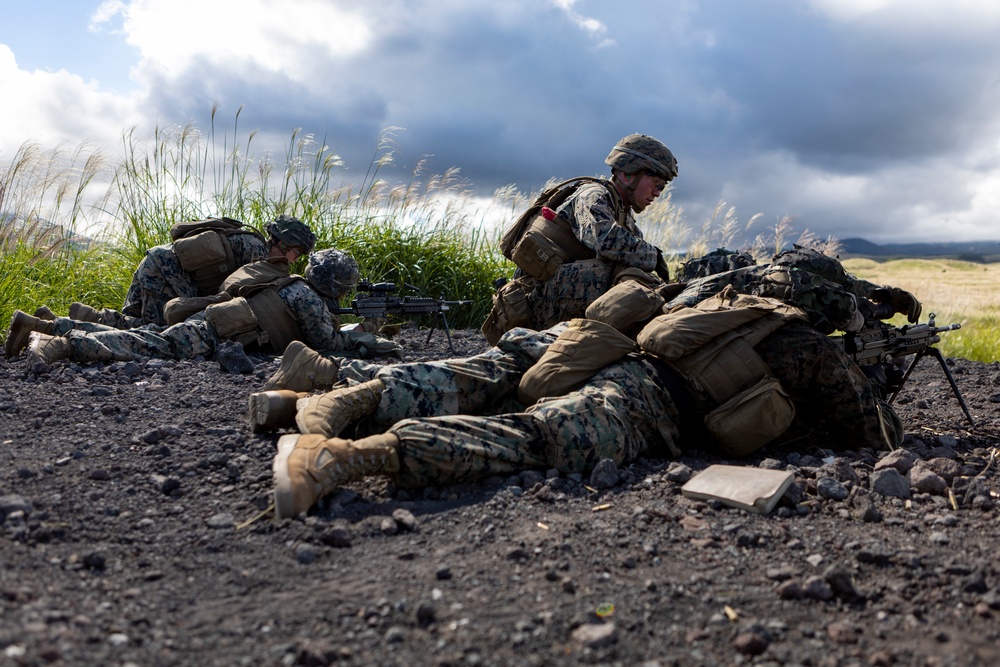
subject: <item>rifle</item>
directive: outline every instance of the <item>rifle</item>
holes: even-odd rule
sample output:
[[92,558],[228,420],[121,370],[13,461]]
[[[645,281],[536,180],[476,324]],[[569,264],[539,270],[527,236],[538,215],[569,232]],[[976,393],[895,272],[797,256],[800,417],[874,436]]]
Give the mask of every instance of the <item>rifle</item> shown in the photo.
[[[372,283],[364,279],[356,287],[357,296],[351,301],[351,307],[343,307],[335,309],[338,314],[350,314],[360,317],[380,318],[389,315],[408,317],[423,315],[436,315],[440,321],[447,337],[450,350],[454,353],[451,335],[445,313],[453,306],[472,304],[470,300],[447,301],[442,297],[436,299],[420,296],[420,289],[410,284],[402,283],[403,287],[413,292],[414,296],[397,296],[397,284],[390,282]],[[436,323],[428,332],[427,343],[436,328]]]
[[875,318],[868,319],[861,331],[844,333],[842,338],[845,351],[863,369],[892,362],[910,355],[915,355],[899,380],[892,383],[892,393],[887,402],[892,404],[918,362],[928,354],[937,359],[947,378],[953,392],[970,424],[975,428],[975,423],[955,381],[939,349],[933,345],[940,341],[940,333],[961,329],[959,322],[938,328],[935,322],[935,313],[930,313],[928,322],[896,327]]

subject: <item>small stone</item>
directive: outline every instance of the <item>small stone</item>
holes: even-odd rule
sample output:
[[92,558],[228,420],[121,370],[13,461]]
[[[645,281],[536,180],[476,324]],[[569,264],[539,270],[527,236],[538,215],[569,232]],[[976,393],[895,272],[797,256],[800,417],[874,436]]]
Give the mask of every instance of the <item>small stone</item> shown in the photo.
[[247,356],[242,345],[238,341],[228,340],[222,342],[216,350],[215,357],[223,371],[229,373],[248,375],[254,373],[254,365]]
[[830,586],[827,582],[824,577],[818,576],[811,576],[806,580],[803,595],[807,598],[822,601],[827,601],[834,598],[834,593]]
[[233,528],[235,525],[235,518],[233,514],[226,512],[218,513],[208,518],[206,523],[210,528],[218,530]]
[[909,481],[895,468],[883,468],[873,472],[870,479],[871,490],[884,496],[908,499],[911,495]]
[[948,486],[945,480],[930,469],[920,466],[916,466],[910,470],[910,483],[911,489],[919,493],[925,493],[935,495],[944,495],[947,490]]
[[392,517],[401,528],[406,531],[414,531],[418,526],[417,518],[408,510],[402,508],[398,508],[392,512]]
[[891,468],[902,474],[906,473],[913,467],[915,460],[914,455],[907,450],[897,449],[888,453],[875,463],[874,470],[878,471]]
[[619,470],[617,464],[611,459],[601,459],[592,471],[590,478],[590,486],[600,490],[614,487],[619,482]]
[[845,621],[838,621],[830,624],[827,628],[827,636],[836,643],[843,644],[852,644],[857,642],[860,630],[853,625]]
[[586,648],[597,649],[611,645],[617,641],[617,631],[614,623],[586,623],[576,628],[572,633],[572,638],[574,642]]
[[776,588],[779,598],[787,600],[797,600],[803,598],[803,591],[797,582],[791,581],[784,581]]
[[295,557],[298,564],[307,565],[314,563],[318,557],[316,550],[310,544],[298,544],[295,549]]
[[385,535],[389,536],[397,534],[399,531],[399,524],[392,517],[384,517],[380,523],[380,532]]
[[753,656],[762,654],[767,648],[769,643],[766,637],[759,633],[755,632],[745,632],[737,635],[733,643],[734,648],[739,652],[745,655]]
[[831,477],[823,477],[817,480],[817,492],[821,497],[834,500],[842,500],[848,497],[849,491],[842,483]]

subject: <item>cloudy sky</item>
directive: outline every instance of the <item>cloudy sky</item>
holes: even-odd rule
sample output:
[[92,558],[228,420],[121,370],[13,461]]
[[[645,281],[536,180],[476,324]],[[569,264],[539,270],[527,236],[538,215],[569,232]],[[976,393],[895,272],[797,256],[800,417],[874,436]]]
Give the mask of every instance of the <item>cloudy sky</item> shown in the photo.
[[990,0],[391,0],[0,0],[0,162],[6,162],[25,141],[76,146],[83,142],[115,153],[126,129],[148,137],[155,127],[193,123],[206,130],[212,105],[219,104],[217,123],[231,123],[241,106],[240,128],[258,130],[259,146],[273,141],[278,156],[296,128],[322,139],[347,162],[348,175],[364,176],[382,130],[396,126],[396,162],[406,170],[426,156],[437,173],[453,167],[484,197],[511,183],[526,194],[555,178],[608,173],[602,161],[619,137],[635,132],[654,135],[674,150],[680,169],[673,196],[696,228],[722,199],[744,220],[762,212],[759,232],[788,215],[796,229],[839,238],[860,236],[876,242],[1000,239],[1000,3]]

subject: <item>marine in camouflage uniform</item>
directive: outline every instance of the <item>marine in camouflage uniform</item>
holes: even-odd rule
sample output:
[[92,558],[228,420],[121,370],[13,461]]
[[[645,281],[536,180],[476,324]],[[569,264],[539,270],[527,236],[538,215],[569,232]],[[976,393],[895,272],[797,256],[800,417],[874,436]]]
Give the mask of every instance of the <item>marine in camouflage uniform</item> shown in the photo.
[[778,299],[801,308],[809,315],[811,324],[822,333],[828,334],[838,331],[857,331],[864,323],[865,319],[875,315],[873,305],[881,304],[896,312],[906,314],[911,323],[917,322],[921,312],[921,305],[912,294],[898,288],[877,285],[849,274],[838,260],[810,248],[796,246],[792,249],[776,254],[770,263],[745,267],[700,277],[690,281],[682,292],[666,304],[665,310],[680,306],[691,306],[718,292],[727,285],[731,285],[739,293]]
[[[183,359],[212,355],[222,339],[206,311],[201,311],[176,324],[163,329],[152,327],[121,330],[94,323],[80,323],[60,317],[52,325],[59,328],[57,336],[33,333],[29,349],[29,358],[46,363],[66,358],[81,362],[124,361],[148,357]],[[312,254],[305,277],[278,282],[277,296],[288,310],[303,341],[317,349],[327,352],[351,350],[355,343],[354,337],[341,331],[328,306],[357,282],[357,263],[342,251],[330,249]],[[235,297],[247,287],[255,285],[255,276],[263,272],[268,275],[283,273],[291,278],[287,258],[271,258],[249,264],[230,275],[223,284],[223,290]],[[279,353],[284,350],[268,350],[264,350]],[[62,333],[67,326],[73,328]]]
[[[97,310],[83,304],[72,304],[70,318],[96,322],[120,329],[134,328],[149,324],[164,326],[168,324],[164,316],[164,307],[170,299],[203,296],[193,274],[183,269],[178,255],[174,250],[174,242],[150,248],[135,271],[120,312],[110,309]],[[291,216],[281,215],[267,225],[268,240],[252,229],[225,234],[225,240],[233,251],[233,270],[255,261],[273,257],[287,256],[291,265],[299,255],[310,253],[315,244],[315,235],[306,224]]]
[[[575,238],[595,254],[593,258],[569,262],[560,266],[552,277],[544,282],[525,275],[517,278],[525,283],[532,315],[531,328],[542,329],[576,317],[583,317],[587,306],[610,288],[615,271],[627,267],[634,267],[646,272],[658,272],[663,281],[669,280],[666,265],[658,248],[644,239],[633,215],[645,209],[677,174],[677,162],[670,150],[655,138],[635,133],[618,142],[604,162],[612,168],[612,181],[621,199],[614,197],[603,184],[590,182],[581,186],[554,211],[568,222]],[[627,209],[623,223],[618,225],[620,209],[624,205]]]
[[[632,355],[599,371],[579,389],[525,406],[516,403],[516,388],[521,376],[555,339],[562,325],[542,333],[516,328],[504,335],[498,348],[469,359],[383,367],[355,362],[342,369],[341,376],[359,382],[379,379],[384,386],[362,424],[355,423],[352,441],[319,433],[281,438],[275,462],[277,514],[280,519],[303,512],[322,494],[363,474],[388,474],[400,487],[448,484],[531,468],[555,468],[563,472],[587,472],[604,457],[623,465],[641,456],[670,457],[687,446],[708,447],[698,420],[683,412],[691,402],[678,377],[652,356]],[[815,435],[822,428],[823,444],[842,449],[869,447],[880,449],[900,436],[890,415],[884,415],[866,377],[833,340],[804,324],[788,324],[769,336],[755,349],[801,410],[799,434]]]

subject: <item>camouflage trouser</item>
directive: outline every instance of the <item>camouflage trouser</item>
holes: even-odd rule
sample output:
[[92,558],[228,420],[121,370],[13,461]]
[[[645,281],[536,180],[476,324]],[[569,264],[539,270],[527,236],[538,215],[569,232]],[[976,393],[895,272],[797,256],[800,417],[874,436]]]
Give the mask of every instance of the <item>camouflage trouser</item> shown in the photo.
[[564,321],[585,316],[587,306],[607,291],[610,286],[611,278],[614,267],[612,263],[598,259],[590,259],[564,264],[558,268],[554,276],[545,282],[539,282],[528,298],[535,328],[543,329]]
[[190,275],[182,269],[177,256],[169,246],[156,246],[149,249],[135,271],[121,311],[125,316],[137,318],[142,322],[166,326],[163,309],[167,301],[175,297],[192,297],[199,296],[197,286]]
[[77,328],[68,332],[65,337],[71,342],[71,360],[83,362],[131,361],[147,357],[169,359],[186,359],[213,354],[219,342],[215,329],[206,320],[190,318],[183,322],[164,328],[154,326],[125,330],[121,330],[92,323],[77,323],[90,326]]
[[402,420],[388,430],[400,438],[400,469],[393,480],[402,487],[454,483],[497,474],[508,474],[528,468],[554,468],[564,473],[589,471],[600,459],[609,458],[620,464],[627,463],[646,453],[667,456],[677,451],[679,415],[669,393],[651,363],[638,357],[629,357],[600,371],[582,388],[559,397],[546,398],[520,412],[488,416],[457,415]]
[[451,415],[482,415],[523,409],[516,401],[516,389],[523,373],[536,362],[565,327],[562,323],[543,332],[520,328],[512,329],[503,336],[495,348],[474,357],[382,366],[361,360],[341,360],[339,379],[348,383],[362,382],[377,378],[382,380],[385,386],[376,414],[363,425],[365,431],[380,432],[405,418]]
[[796,403],[796,424],[827,439],[823,446],[842,450],[859,448],[886,449],[891,441],[894,447],[901,442],[902,437],[890,406],[877,400],[873,387],[861,369],[847,356],[838,340],[827,336],[804,324],[793,323],[783,327],[763,340],[754,348]]

